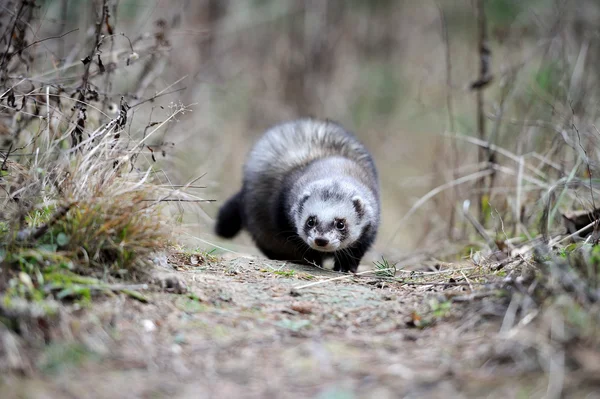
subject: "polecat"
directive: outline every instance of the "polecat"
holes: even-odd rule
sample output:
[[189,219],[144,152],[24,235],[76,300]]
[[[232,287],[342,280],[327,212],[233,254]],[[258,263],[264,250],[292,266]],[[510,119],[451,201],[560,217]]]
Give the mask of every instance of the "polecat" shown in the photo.
[[356,272],[362,258],[375,239],[380,221],[380,207],[378,174],[372,157],[365,147],[350,133],[334,122],[311,119],[300,119],[275,126],[265,132],[251,150],[245,162],[243,184],[239,192],[227,200],[218,213],[215,231],[221,237],[232,238],[243,228],[247,229],[259,249],[267,258],[321,266],[326,257],[334,257],[334,270]]

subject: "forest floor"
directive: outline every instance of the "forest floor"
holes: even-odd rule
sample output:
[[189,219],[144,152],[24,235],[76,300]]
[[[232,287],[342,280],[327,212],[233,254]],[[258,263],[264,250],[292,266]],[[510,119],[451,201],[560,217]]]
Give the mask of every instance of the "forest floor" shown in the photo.
[[478,282],[482,274],[502,280],[510,271],[508,266],[499,271],[469,263],[416,266],[412,272],[403,270],[393,279],[372,273],[351,276],[317,268],[248,257],[222,258],[179,252],[163,256],[161,270],[165,281],[178,281],[174,289],[187,286],[187,293],[153,290],[143,291],[147,303],[123,295],[107,296],[96,299],[88,306],[64,305],[59,318],[50,326],[51,343],[37,348],[28,348],[30,361],[20,358],[24,372],[0,376],[1,398],[272,398],[311,397],[323,399],[423,397],[544,397],[548,388],[548,380],[544,373],[528,370],[523,353],[502,328],[508,298]]

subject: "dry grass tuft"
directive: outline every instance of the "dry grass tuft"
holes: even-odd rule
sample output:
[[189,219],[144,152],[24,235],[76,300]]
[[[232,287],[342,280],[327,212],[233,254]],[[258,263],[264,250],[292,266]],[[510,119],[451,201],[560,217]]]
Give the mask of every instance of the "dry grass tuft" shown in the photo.
[[[180,103],[161,108],[165,112],[154,112],[155,102],[181,80],[147,98],[142,98],[160,58],[168,54],[167,23],[156,24],[154,35],[143,35],[134,40],[113,33],[112,18],[117,7],[104,0],[91,6],[96,13],[93,29],[89,30],[86,47],[78,48],[82,55],[79,61],[52,64],[48,70],[46,46],[28,44],[27,32],[20,29],[37,16],[34,2],[10,2],[19,12],[5,15],[0,23],[23,35],[17,44],[8,37],[0,42],[0,129],[3,133],[0,154],[0,190],[5,194],[0,200],[0,292],[5,292],[5,303],[0,309],[0,315],[7,314],[15,298],[39,301],[51,298],[89,300],[92,294],[100,292],[122,291],[142,300],[131,285],[114,283],[116,279],[138,280],[147,277],[152,264],[152,254],[169,243],[174,226],[165,209],[172,202],[180,201],[196,203],[204,200],[186,192],[188,186],[165,185],[165,175],[155,157],[156,149],[164,154],[161,141],[155,137],[167,130],[189,109]],[[137,69],[139,73],[126,89],[137,93],[114,95],[119,80]],[[134,119],[140,115],[156,116],[141,127]]]
[[[143,169],[136,168],[131,160],[138,146],[124,145],[117,142],[114,137],[122,131],[116,120],[111,120],[94,131],[87,140],[72,150],[60,150],[58,140],[31,163],[18,179],[4,186],[5,190],[14,194],[5,197],[4,209],[6,209],[2,239],[3,263],[10,266],[4,277],[5,284],[26,286],[25,292],[39,290],[45,293],[53,292],[46,285],[48,276],[62,270],[99,278],[120,277],[135,279],[146,274],[151,264],[151,254],[167,244],[171,236],[170,222],[162,211],[164,199],[195,200],[179,189],[171,189],[162,185],[151,165]],[[31,278],[25,282],[16,278],[18,272],[28,274]],[[34,299],[38,294],[28,295]],[[16,279],[19,283],[9,282]]]

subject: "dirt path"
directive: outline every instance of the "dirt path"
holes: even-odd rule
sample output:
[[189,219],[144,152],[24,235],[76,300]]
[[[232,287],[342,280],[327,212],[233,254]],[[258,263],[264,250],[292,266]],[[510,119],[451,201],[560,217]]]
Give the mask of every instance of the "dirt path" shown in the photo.
[[[182,255],[170,258],[170,266],[197,299],[172,293],[150,292],[147,304],[123,296],[101,299],[85,310],[70,307],[57,326],[64,343],[55,342],[43,350],[37,361],[40,371],[29,378],[11,376],[0,379],[2,398],[87,398],[267,398],[314,397],[322,399],[416,397],[542,397],[547,386],[541,376],[528,374],[508,362],[502,366],[502,341],[496,337],[501,322],[499,304],[503,299],[484,295],[479,299],[469,300],[469,286],[413,285],[387,281],[368,275],[339,279],[303,288],[300,286],[341,276],[339,274],[310,267],[241,258],[205,263],[198,257]],[[450,278],[441,272],[435,280],[447,282]],[[448,302],[449,298],[458,298],[464,301]]]

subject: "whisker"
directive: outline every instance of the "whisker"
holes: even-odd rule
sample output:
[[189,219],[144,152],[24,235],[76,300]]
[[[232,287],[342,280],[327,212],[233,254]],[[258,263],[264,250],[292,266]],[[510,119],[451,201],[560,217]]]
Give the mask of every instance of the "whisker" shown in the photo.
[[302,259],[306,260],[305,257],[306,253],[312,248],[308,247],[307,247],[305,251],[304,251],[302,255]]
[[275,236],[277,237],[283,234],[290,234],[297,235],[297,232],[294,230],[285,230],[278,232]]
[[292,242],[293,243],[305,244],[304,243],[304,241],[298,236],[291,236],[286,239],[286,243]]
[[346,248],[344,249],[346,252],[348,257],[355,260],[359,259],[359,258],[355,256],[351,253],[350,248]]

